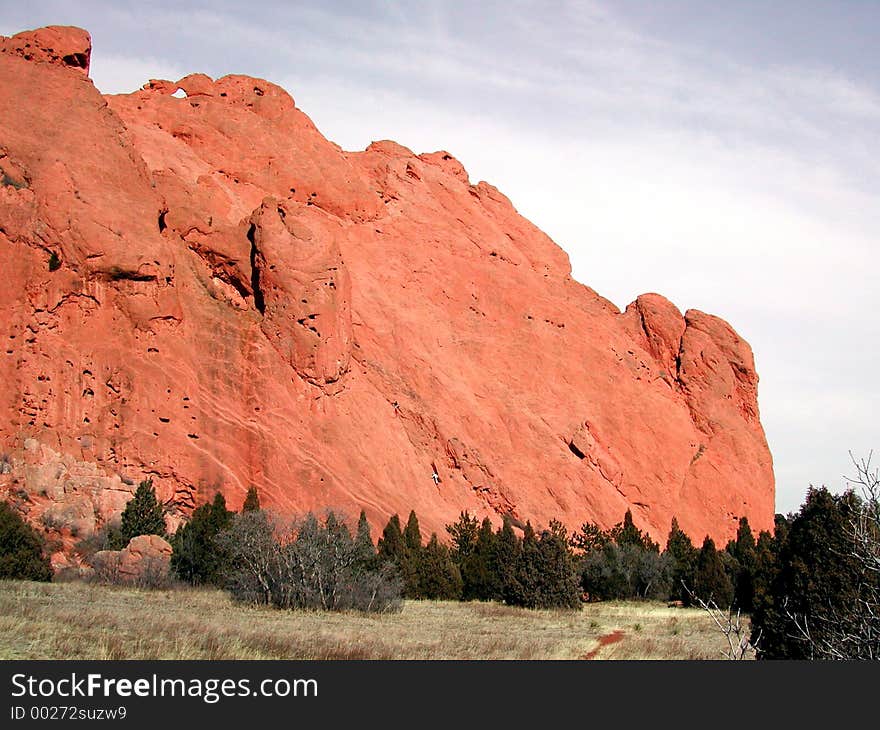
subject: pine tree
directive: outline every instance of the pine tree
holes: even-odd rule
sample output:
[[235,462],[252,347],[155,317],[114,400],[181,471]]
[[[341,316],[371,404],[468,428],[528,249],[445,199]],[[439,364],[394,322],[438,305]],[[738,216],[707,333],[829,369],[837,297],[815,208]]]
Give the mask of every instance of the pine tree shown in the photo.
[[542,534],[538,544],[538,556],[537,569],[538,585],[536,607],[543,608],[556,608],[579,609],[581,605],[579,579],[573,554],[570,548],[567,532],[561,523],[554,520]]
[[696,564],[698,552],[688,535],[681,530],[677,518],[673,517],[664,553],[672,560],[672,572],[670,598],[674,600],[680,600],[687,605],[692,601],[688,591],[693,589]]
[[[841,632],[859,636],[858,647],[837,645],[845,651],[868,648],[872,644],[859,634],[858,624],[865,625],[861,613],[866,597],[879,590],[877,575],[865,570],[854,554],[851,532],[852,521],[859,508],[859,498],[851,492],[833,496],[825,487],[810,489],[800,511],[786,520],[778,515],[776,536],[777,550],[776,565],[770,576],[766,594],[760,597],[757,592],[751,623],[756,636],[760,630],[759,658],[802,659],[814,658],[816,648],[836,643]],[[812,643],[804,640],[792,617],[809,626]],[[757,583],[767,580],[763,576]],[[853,620],[857,626],[848,625]]]
[[381,560],[391,562],[397,567],[404,584],[404,597],[412,599],[422,598],[419,582],[419,561],[421,557],[420,533],[417,519],[412,511],[405,531],[401,530],[399,516],[395,514],[389,520],[378,543],[378,554]]
[[538,540],[530,522],[527,522],[523,532],[521,547],[515,567],[515,592],[507,599],[508,603],[529,608],[535,608],[539,606],[541,601],[541,580],[540,576],[541,566],[541,555]]
[[629,545],[637,548],[654,552],[659,552],[659,547],[657,543],[653,542],[648,534],[644,533],[635,526],[632,515],[631,510],[627,509],[623,521],[613,528],[612,533],[614,540],[618,546],[623,547]]
[[747,517],[741,517],[739,524],[736,538],[731,552],[736,561],[736,572],[734,578],[734,602],[737,608],[750,613],[753,608],[757,562],[756,543],[749,524]]
[[594,523],[584,523],[581,527],[579,531],[572,536],[571,541],[572,547],[576,550],[585,555],[593,551],[601,551],[612,539],[610,532],[602,529]]
[[21,518],[19,514],[6,502],[0,502],[0,579],[11,579],[41,581],[49,581],[53,578],[51,565],[44,553],[42,540],[37,532]]
[[362,568],[369,569],[377,568],[376,549],[372,541],[371,533],[371,529],[364,510],[361,510],[356,530],[356,534],[354,539],[357,558]]
[[517,576],[517,566],[522,548],[522,540],[515,534],[510,518],[504,517],[502,527],[496,532],[495,547],[491,562],[491,571],[498,581],[497,592],[492,598],[514,605],[521,592]]
[[440,543],[435,532],[422,552],[419,564],[419,584],[422,597],[434,600],[457,600],[461,597],[462,581],[458,566],[452,560],[447,547]]
[[479,523],[476,517],[472,517],[466,510],[460,513],[459,520],[455,523],[446,526],[446,530],[450,535],[452,543],[452,554],[457,563],[461,564],[464,560],[475,549],[479,527]]
[[452,539],[451,557],[458,567],[462,578],[462,601],[478,600],[490,600],[498,595],[498,581],[492,570],[491,564],[495,545],[495,534],[490,520],[486,517],[481,523],[466,511],[461,513],[458,522],[445,526]]
[[497,539],[491,522],[487,516],[481,523],[473,550],[461,565],[463,584],[462,592],[464,600],[475,600],[486,601],[498,598],[500,594],[500,583],[499,576],[493,571],[493,562],[497,548]]
[[733,601],[733,585],[725,570],[724,565],[712,539],[707,535],[698,556],[695,570],[693,591],[697,597],[707,602],[713,601],[722,609],[727,609]]
[[140,483],[133,497],[127,504],[122,513],[121,519],[120,536],[122,541],[126,546],[132,538],[141,535],[157,535],[163,537],[167,534],[162,505],[157,501],[151,478]]
[[755,556],[755,573],[753,585],[753,602],[752,611],[755,612],[759,606],[767,606],[771,600],[770,589],[778,571],[777,554],[778,550],[777,541],[769,531],[762,531],[759,535],[756,545]]
[[215,539],[219,533],[230,526],[233,513],[228,510],[223,495],[218,492],[211,504],[204,504],[194,510],[189,522],[182,526],[172,538],[173,551],[171,561],[171,567],[180,578],[194,585],[222,585],[224,570],[227,566],[227,557],[218,545]]
[[391,517],[383,530],[383,534],[379,539],[377,545],[377,551],[380,558],[384,561],[391,562],[399,566],[405,557],[405,546],[399,516],[396,514]]
[[404,560],[399,566],[404,580],[406,598],[419,599],[424,598],[424,591],[420,582],[422,572],[421,567],[424,549],[418,520],[415,511],[411,511],[403,535],[405,549]]
[[255,511],[259,511],[261,507],[259,496],[256,487],[252,485],[249,488],[242,506],[241,512],[244,513]]
[[415,512],[411,511],[408,518],[407,524],[404,530],[404,539],[407,549],[416,553],[422,549],[423,545],[418,519]]

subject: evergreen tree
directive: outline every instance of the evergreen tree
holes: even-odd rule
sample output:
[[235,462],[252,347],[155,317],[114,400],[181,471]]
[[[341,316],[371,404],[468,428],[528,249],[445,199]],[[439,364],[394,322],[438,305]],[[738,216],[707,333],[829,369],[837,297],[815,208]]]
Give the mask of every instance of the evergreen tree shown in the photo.
[[515,566],[515,576],[514,591],[506,599],[509,604],[530,608],[537,608],[540,604],[540,597],[541,585],[540,581],[541,555],[538,540],[530,522],[527,522],[523,532],[520,551]]
[[495,534],[490,520],[486,517],[481,523],[467,512],[461,512],[458,522],[445,526],[452,539],[451,557],[459,568],[462,580],[462,601],[479,600],[486,601],[498,596],[498,581],[492,570],[492,563],[495,544]]
[[770,588],[776,576],[778,564],[777,557],[777,543],[773,535],[767,531],[762,531],[759,535],[756,545],[755,556],[755,572],[753,584],[753,612],[759,606],[768,604],[770,600]]
[[579,531],[572,536],[571,541],[572,547],[576,550],[585,555],[595,550],[601,551],[608,543],[612,541],[612,537],[609,531],[603,530],[594,523],[584,523],[581,527]]
[[538,588],[536,600],[536,606],[540,608],[556,608],[579,609],[581,604],[581,594],[579,579],[573,554],[570,547],[567,532],[561,523],[555,520],[550,523],[549,529],[543,531],[538,544],[538,560],[537,564]]
[[[866,591],[876,593],[878,576],[866,571],[855,556],[850,535],[851,521],[859,508],[858,498],[852,492],[834,496],[824,488],[811,488],[799,512],[788,520],[777,518],[776,565],[768,579],[765,572],[757,581],[758,585],[769,583],[766,593],[757,591],[752,621],[754,636],[760,631],[759,658],[809,659],[815,657],[816,648],[836,643],[841,633],[847,633],[847,622],[861,620],[859,612],[865,604]],[[806,641],[795,623],[795,617],[800,624],[809,626],[812,642]],[[852,636],[859,636],[859,627],[853,627]],[[866,643],[860,639],[863,649]]]
[[673,517],[664,553],[671,559],[671,583],[670,600],[680,600],[687,605],[692,601],[687,589],[692,589],[694,582],[694,575],[698,553],[689,536],[680,529],[677,518]]
[[726,609],[730,606],[733,600],[733,585],[725,570],[724,565],[712,539],[707,535],[696,561],[693,591],[697,597],[705,601],[714,601],[719,608]]
[[356,553],[363,568],[377,568],[376,549],[372,541],[371,533],[371,529],[364,510],[361,510],[356,530],[356,534],[354,540]]
[[259,496],[256,487],[252,485],[247,491],[245,499],[243,503],[241,512],[244,513],[255,511],[259,511],[261,507]]
[[218,532],[223,529],[227,528],[231,522],[232,517],[234,513],[227,508],[225,497],[222,493],[217,492],[211,505],[211,521],[213,526]]
[[405,531],[401,530],[399,516],[395,514],[389,520],[378,543],[378,555],[382,561],[390,561],[397,567],[404,584],[404,597],[412,599],[422,598],[419,582],[419,564],[422,549],[420,532],[417,518],[412,511]]
[[493,598],[514,605],[522,591],[518,581],[517,567],[522,549],[522,540],[515,534],[510,518],[504,517],[502,527],[496,532],[495,547],[491,562],[491,572],[496,578],[498,582],[498,592]]
[[736,572],[734,578],[734,603],[737,608],[750,613],[753,609],[757,563],[756,542],[752,533],[747,517],[742,517],[739,523],[736,540],[733,544],[731,552],[736,561]]
[[172,538],[173,551],[171,561],[171,567],[180,578],[194,585],[221,585],[227,557],[217,544],[215,539],[218,534],[230,526],[233,513],[227,509],[224,496],[218,492],[211,504],[204,504],[194,510],[189,522],[182,526]]
[[486,601],[500,598],[500,582],[499,577],[493,570],[493,562],[495,558],[497,547],[497,539],[490,520],[487,516],[482,522],[478,531],[474,549],[461,566],[463,583],[463,600],[475,600]]
[[467,557],[472,553],[476,546],[479,528],[479,523],[476,517],[472,517],[466,510],[460,513],[459,520],[455,523],[446,526],[446,530],[449,534],[451,538],[453,556],[458,564],[462,564]]
[[404,590],[406,598],[419,599],[424,598],[424,592],[420,582],[422,572],[421,565],[424,549],[418,519],[415,512],[411,510],[403,535],[405,550],[404,560],[399,566],[404,582]]
[[440,543],[434,532],[422,552],[419,564],[419,584],[422,597],[434,600],[457,600],[461,597],[462,579],[458,567],[451,558],[448,548]]
[[404,540],[407,549],[414,553],[418,553],[422,549],[423,545],[418,519],[415,512],[411,510],[404,532]]
[[399,566],[404,559],[406,551],[399,516],[396,514],[391,517],[383,530],[383,534],[379,539],[377,545],[377,552],[382,561],[387,561]]
[[140,483],[133,497],[127,504],[122,513],[121,519],[120,536],[124,546],[133,538],[140,535],[157,535],[165,538],[166,532],[163,506],[157,501],[151,478]]
[[51,565],[44,553],[42,540],[37,532],[21,518],[19,514],[6,502],[0,502],[0,579],[13,579],[43,581],[49,581],[53,578]]
[[655,552],[659,552],[659,546],[651,540],[650,536],[637,528],[634,524],[631,510],[627,509],[623,521],[613,528],[612,533],[613,538],[617,545],[621,547],[629,545],[644,550]]

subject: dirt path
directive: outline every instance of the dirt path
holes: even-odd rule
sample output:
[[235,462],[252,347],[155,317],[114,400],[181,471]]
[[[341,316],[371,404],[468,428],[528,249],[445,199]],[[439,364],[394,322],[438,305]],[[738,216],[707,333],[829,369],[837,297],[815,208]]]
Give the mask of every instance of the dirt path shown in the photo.
[[624,637],[624,632],[621,630],[617,630],[609,634],[600,637],[597,647],[586,654],[583,658],[585,660],[593,660],[604,647],[620,642]]

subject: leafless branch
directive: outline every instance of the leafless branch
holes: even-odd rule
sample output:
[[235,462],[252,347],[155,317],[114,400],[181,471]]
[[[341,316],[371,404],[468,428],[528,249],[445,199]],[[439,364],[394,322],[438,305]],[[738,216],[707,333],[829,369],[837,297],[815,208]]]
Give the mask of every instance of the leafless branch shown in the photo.
[[711,599],[705,600],[697,595],[682,581],[683,587],[694,602],[708,614],[728,643],[728,650],[720,652],[729,660],[744,660],[757,653],[760,637],[760,633],[753,642],[750,637],[750,632],[745,625],[740,609],[734,611],[732,606],[726,612],[720,608],[715,601]]

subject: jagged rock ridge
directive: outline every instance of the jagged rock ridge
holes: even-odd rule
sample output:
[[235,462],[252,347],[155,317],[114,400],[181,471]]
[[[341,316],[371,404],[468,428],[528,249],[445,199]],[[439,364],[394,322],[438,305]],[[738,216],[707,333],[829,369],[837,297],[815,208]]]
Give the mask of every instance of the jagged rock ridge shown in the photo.
[[567,256],[488,183],[471,184],[462,165],[446,152],[418,155],[392,142],[376,142],[361,152],[346,152],[325,139],[284,90],[259,78],[192,75],[178,81],[153,80],[133,94],[103,97],[87,78],[91,42],[85,30],[54,27],[0,39],[0,101],[16,113],[0,115],[0,258],[10,294],[0,300],[0,454],[0,492],[68,547],[118,513],[137,481],[152,477],[175,522],[220,489],[234,508],[254,483],[266,504],[285,511],[338,507],[353,515],[363,506],[376,526],[392,513],[416,509],[426,529],[439,531],[464,508],[482,516],[613,524],[631,507],[637,524],[662,540],[674,515],[691,535],[727,539],[743,514],[759,529],[772,527],[774,496],[772,462],[757,412],[757,378],[749,346],[721,319],[692,310],[683,315],[659,294],[644,294],[623,311],[571,278]]

